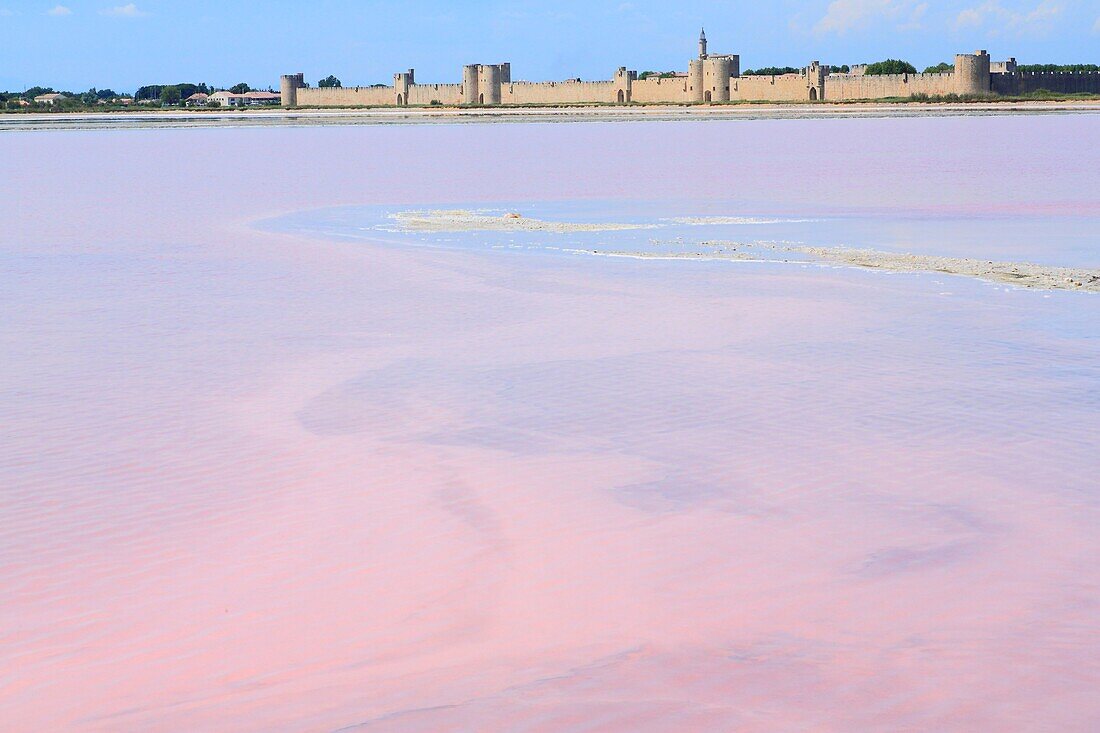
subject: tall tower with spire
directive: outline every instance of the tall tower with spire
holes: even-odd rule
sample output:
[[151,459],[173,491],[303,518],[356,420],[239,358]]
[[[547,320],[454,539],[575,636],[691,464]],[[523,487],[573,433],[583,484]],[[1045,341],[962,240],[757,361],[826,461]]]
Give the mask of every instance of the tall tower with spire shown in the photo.
[[705,29],[701,29],[699,40],[699,59],[705,59],[708,57],[707,50],[707,40],[705,34]]

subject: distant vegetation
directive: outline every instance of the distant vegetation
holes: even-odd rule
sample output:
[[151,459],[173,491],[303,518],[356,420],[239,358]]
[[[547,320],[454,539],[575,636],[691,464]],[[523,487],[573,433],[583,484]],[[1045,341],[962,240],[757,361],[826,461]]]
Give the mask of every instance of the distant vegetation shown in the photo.
[[837,66],[831,64],[829,68],[831,72],[836,73],[845,74],[850,73],[850,66],[846,64],[845,65],[841,65]]
[[865,71],[865,75],[884,75],[907,74],[914,74],[918,72],[912,64],[902,60],[892,59],[888,59],[877,63],[868,64]]
[[644,79],[653,77],[656,78],[673,78],[676,76],[675,72],[642,71],[639,75],[638,79]]
[[342,88],[341,80],[333,75],[330,75],[318,82],[318,87],[325,88]]
[[955,68],[953,64],[949,64],[945,62],[933,66],[926,67],[923,73],[945,73],[954,72]]
[[[181,83],[146,85],[138,88],[134,95],[109,89],[92,88],[83,92],[66,91],[44,86],[31,87],[22,92],[0,91],[0,111],[57,112],[122,110],[134,103],[147,107],[173,106],[182,104],[194,93],[212,94],[222,88],[204,83]],[[35,103],[35,98],[48,94],[59,94],[64,95],[52,103]],[[254,90],[247,83],[241,83],[229,88],[233,92],[239,94]]]
[[197,84],[191,83],[181,83],[168,85],[150,85],[139,87],[134,96],[135,101],[153,100],[162,102],[166,97],[178,99],[185,99],[195,93],[211,94],[216,90],[204,83]]
[[774,76],[795,73],[801,73],[801,69],[787,66],[785,67],[763,67],[759,69],[748,69],[741,72],[742,76],[746,76],[767,75]]
[[1070,64],[1066,65],[1044,64],[1031,64],[1029,65],[1017,65],[1017,70],[1027,72],[1096,72],[1100,71],[1100,66],[1093,64]]
[[59,91],[50,87],[34,86],[22,92],[0,92],[0,109],[14,110],[29,109],[38,109],[42,107],[34,104],[34,99],[39,96],[58,93],[64,95],[56,104],[48,106],[52,109],[60,109],[68,111],[88,107],[110,105],[123,96],[113,90],[92,88],[84,92]]
[[924,93],[916,93],[904,98],[889,98],[885,101],[936,102],[981,102],[986,103],[995,102],[1034,101],[1040,100],[1045,101],[1074,100],[1100,100],[1100,95],[1088,93],[1070,93],[1056,92],[1044,89],[1039,89],[1025,94],[1012,96],[991,96],[987,94],[961,94],[951,93],[939,95],[931,95]]

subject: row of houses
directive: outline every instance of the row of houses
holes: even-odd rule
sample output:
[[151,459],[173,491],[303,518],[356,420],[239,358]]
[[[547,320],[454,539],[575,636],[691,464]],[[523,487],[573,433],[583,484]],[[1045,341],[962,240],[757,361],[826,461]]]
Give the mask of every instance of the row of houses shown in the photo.
[[204,107],[208,106],[231,107],[254,106],[278,106],[281,102],[281,94],[274,92],[254,91],[237,94],[227,91],[219,91],[209,95],[199,92],[188,97],[184,102],[188,106]]

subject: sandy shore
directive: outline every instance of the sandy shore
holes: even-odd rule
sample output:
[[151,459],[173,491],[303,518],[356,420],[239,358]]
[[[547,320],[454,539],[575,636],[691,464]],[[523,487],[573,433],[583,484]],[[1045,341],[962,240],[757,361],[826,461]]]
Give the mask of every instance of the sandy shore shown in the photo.
[[657,259],[717,259],[751,261],[779,259],[783,262],[829,264],[901,272],[933,272],[970,277],[1024,288],[1100,292],[1100,270],[1051,266],[1022,262],[1004,262],[903,253],[894,253],[875,250],[838,247],[816,247],[762,242],[749,245],[729,242],[703,242],[699,251],[687,253],[667,253],[589,250],[590,254]]
[[416,108],[322,109],[294,110],[189,110],[42,114],[0,113],[0,130],[81,129],[164,127],[224,127],[276,125],[295,126],[395,124],[530,122],[595,122],[700,120],[912,117],[1052,113],[1100,113],[1100,101],[1028,102],[946,103],[849,103],[698,105],[692,106],[582,107]]

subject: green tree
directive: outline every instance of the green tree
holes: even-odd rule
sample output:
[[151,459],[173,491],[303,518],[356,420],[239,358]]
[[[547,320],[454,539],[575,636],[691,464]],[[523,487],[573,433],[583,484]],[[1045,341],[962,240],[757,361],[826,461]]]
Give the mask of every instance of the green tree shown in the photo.
[[923,73],[948,73],[954,71],[954,65],[942,62],[934,66],[930,66],[925,69]]
[[1017,71],[1032,72],[1095,72],[1100,71],[1100,66],[1093,64],[1070,64],[1066,65],[1046,64],[1031,64],[1029,65],[1017,65]]
[[48,87],[34,86],[25,91],[22,96],[26,101],[32,101],[37,96],[45,94],[55,93],[55,89]]
[[244,94],[252,91],[251,87],[246,83],[241,82],[235,85],[228,90],[234,94]]
[[162,85],[148,85],[146,86],[139,87],[135,93],[135,101],[159,99],[162,91]]
[[330,75],[318,82],[318,87],[327,88],[341,88],[342,84],[340,80],[333,75]]
[[918,72],[913,65],[903,60],[892,59],[889,59],[875,63],[868,64],[866,68],[865,74],[870,75],[914,74]]
[[793,67],[785,66],[787,67],[763,67],[759,69],[749,69],[742,72],[742,76],[754,76],[758,75],[765,76],[775,76],[796,73],[800,73],[800,69]]
[[163,87],[160,94],[160,101],[164,104],[170,105],[179,103],[181,99],[181,92],[179,87],[174,85]]

